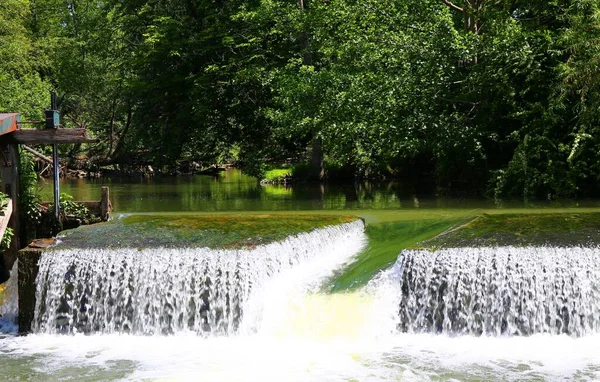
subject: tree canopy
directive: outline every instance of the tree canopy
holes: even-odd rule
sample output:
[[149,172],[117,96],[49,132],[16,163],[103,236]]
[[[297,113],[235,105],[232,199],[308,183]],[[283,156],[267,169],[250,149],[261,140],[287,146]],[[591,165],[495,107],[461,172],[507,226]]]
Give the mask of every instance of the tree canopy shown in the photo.
[[209,162],[236,160],[250,173],[260,174],[268,163],[291,159],[307,163],[309,179],[332,178],[338,169],[347,177],[433,179],[439,190],[461,190],[498,197],[542,198],[599,196],[600,192],[599,130],[600,92],[600,5],[594,0],[505,0],[493,2],[484,0],[305,0],[293,1],[271,0],[232,1],[176,0],[4,0],[0,6],[0,110],[20,112],[28,119],[38,119],[50,89],[57,90],[64,126],[86,127],[101,140],[99,144],[72,149],[86,152],[95,163],[129,165],[143,162],[167,168],[183,158]]

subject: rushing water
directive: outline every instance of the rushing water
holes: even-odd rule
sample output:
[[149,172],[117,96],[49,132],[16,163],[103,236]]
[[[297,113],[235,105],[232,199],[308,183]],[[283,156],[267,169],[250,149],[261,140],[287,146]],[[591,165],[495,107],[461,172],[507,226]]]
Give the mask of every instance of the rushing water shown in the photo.
[[[206,248],[190,248],[170,249],[162,248],[140,249],[129,248],[113,249],[75,249],[55,250],[43,254],[37,279],[36,308],[34,331],[40,333],[81,332],[85,333],[171,334],[183,332],[211,335],[233,335],[237,333],[244,312],[257,310],[264,302],[265,289],[271,289],[274,285],[265,285],[283,274],[290,278],[289,271],[304,266],[316,257],[321,257],[329,262],[320,261],[318,269],[312,269],[313,282],[318,281],[317,274],[331,272],[331,265],[339,265],[362,249],[364,241],[363,224],[361,220],[304,234],[250,250],[213,250]],[[245,318],[246,327],[260,324],[251,318]],[[262,298],[251,298],[260,293]]]
[[[316,381],[445,380],[595,380],[600,379],[600,340],[596,312],[600,298],[598,249],[572,248],[470,248],[435,251],[404,251],[394,266],[378,275],[363,290],[332,295],[319,293],[318,285],[340,265],[350,260],[365,243],[360,222],[296,237],[285,243],[244,252],[210,253],[199,249],[177,253],[160,248],[161,256],[143,251],[124,250],[111,253],[86,249],[92,260],[73,250],[56,250],[43,255],[40,277],[45,286],[38,290],[37,334],[21,337],[10,337],[0,341],[0,365],[5,376],[24,376],[33,380],[63,379],[86,380],[268,380]],[[175,308],[188,309],[192,296],[200,296],[192,277],[211,281],[208,294],[199,298],[211,313],[195,316],[200,307],[189,311],[179,325],[161,318],[182,316]],[[564,319],[562,306],[569,308],[570,318],[579,317],[581,326],[570,326],[570,336],[553,320]],[[204,263],[191,273],[180,265]],[[431,323],[430,317],[441,316],[441,327]],[[527,321],[529,330],[502,330],[518,327]],[[489,327],[463,325],[480,320]],[[106,319],[110,315],[122,324],[117,327]],[[55,331],[71,331],[72,335],[58,335]],[[283,254],[281,260],[269,255],[276,252]],[[226,310],[239,312],[227,319]],[[137,316],[145,323],[133,324]],[[197,319],[210,326],[195,325]],[[214,320],[220,310],[222,321]]]
[[583,336],[600,333],[600,248],[524,248],[502,247],[498,248],[470,248],[448,249],[433,252],[425,251],[404,251],[395,266],[395,271],[401,275],[400,284],[402,295],[400,306],[400,326],[402,331],[501,336],[516,336],[543,333]]
[[16,260],[10,272],[11,277],[9,279],[6,284],[6,289],[4,294],[0,300],[0,338],[2,333],[15,333],[18,329],[17,323],[18,309],[18,292],[17,277],[18,263]]

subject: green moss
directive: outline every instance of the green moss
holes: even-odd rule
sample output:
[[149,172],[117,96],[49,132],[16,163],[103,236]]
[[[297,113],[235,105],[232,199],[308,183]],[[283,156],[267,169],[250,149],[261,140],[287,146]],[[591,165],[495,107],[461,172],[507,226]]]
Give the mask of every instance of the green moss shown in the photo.
[[204,246],[212,248],[248,248],[283,239],[288,236],[331,225],[352,221],[358,217],[347,215],[354,213],[366,221],[366,231],[369,241],[366,249],[357,256],[356,260],[340,271],[327,284],[325,289],[334,292],[357,288],[365,284],[378,272],[393,264],[403,248],[415,248],[505,245],[600,245],[600,211],[596,209],[533,209],[529,210],[435,209],[389,210],[361,210],[353,211],[313,210],[308,213],[301,211],[223,213],[188,213],[145,215],[132,215],[109,223],[83,227],[67,232],[63,246],[84,247],[142,247],[165,246],[171,247]]
[[2,305],[3,301],[3,296],[4,294],[6,289],[6,285],[4,284],[0,284],[0,305]]
[[359,218],[345,215],[280,215],[262,214],[240,215],[225,214],[211,215],[179,215],[132,215],[112,222],[83,227],[69,231],[65,231],[61,247],[154,247],[158,246],[175,247],[201,246],[212,248],[247,248],[282,240],[289,236],[328,226],[352,221]]
[[600,245],[600,213],[572,213],[542,214],[512,214],[492,215],[484,214],[459,228],[445,234],[419,244],[419,247],[441,247],[488,246],[539,246],[543,245],[560,246],[591,246]]
[[432,237],[465,221],[461,218],[454,218],[450,219],[389,222],[367,225],[366,233],[369,240],[367,248],[359,254],[356,260],[336,275],[325,288],[331,292],[335,292],[357,288],[366,284],[379,271],[392,265],[396,260],[401,250],[415,243]]

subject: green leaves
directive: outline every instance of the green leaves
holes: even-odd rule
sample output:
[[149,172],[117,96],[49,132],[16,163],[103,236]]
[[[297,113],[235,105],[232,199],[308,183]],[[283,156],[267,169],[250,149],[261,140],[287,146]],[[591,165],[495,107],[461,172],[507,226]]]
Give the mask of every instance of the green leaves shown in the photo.
[[457,188],[482,193],[486,186],[498,197],[540,197],[573,196],[599,192],[600,166],[595,157],[600,149],[598,114],[600,107],[600,5],[592,0],[465,1],[454,7],[441,0],[311,0],[301,8],[296,1],[268,0],[239,1],[113,0],[5,0],[0,6],[0,87],[0,110],[23,112],[26,118],[36,119],[47,104],[47,89],[57,88],[64,125],[88,128],[101,142],[85,149],[94,162],[134,165],[149,163],[166,171],[182,158],[212,162],[229,156],[230,152],[253,173],[264,171],[264,160],[277,162],[290,157],[320,165],[322,159],[358,176],[434,176],[440,191]]

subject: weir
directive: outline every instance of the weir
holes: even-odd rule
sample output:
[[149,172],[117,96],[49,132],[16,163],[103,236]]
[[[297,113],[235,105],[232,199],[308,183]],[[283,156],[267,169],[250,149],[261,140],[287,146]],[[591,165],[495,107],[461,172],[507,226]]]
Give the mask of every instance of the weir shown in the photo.
[[[358,221],[317,230],[249,250],[213,250],[205,248],[174,248],[62,249],[46,250],[40,257],[38,274],[36,279],[35,312],[32,328],[36,333],[125,333],[150,335],[189,332],[205,335],[233,335],[237,332],[253,294],[262,293],[278,275],[316,261],[327,270],[331,258],[334,265],[359,251],[364,244],[363,221]],[[246,329],[260,326],[254,322],[245,324]],[[251,311],[256,312],[255,298]],[[319,270],[310,275],[315,278]]]
[[[213,250],[206,248],[86,248],[47,249],[38,257],[27,255],[21,264],[20,277],[35,277],[35,287],[21,305],[19,326],[40,333],[121,333],[159,335],[191,332],[205,336],[226,336],[255,333],[265,326],[278,325],[264,312],[281,309],[299,289],[306,293],[306,279],[315,285],[363,248],[365,241],[362,220],[291,237],[283,241],[246,250]],[[404,250],[394,265],[370,282],[364,292],[374,297],[353,300],[364,307],[377,305],[381,315],[393,316],[390,330],[399,332],[486,336],[528,336],[541,333],[562,334],[579,337],[600,333],[600,252],[599,248],[500,247],[496,248],[461,248],[437,250]],[[293,273],[313,262],[317,265],[299,282],[293,282]],[[278,293],[280,306],[265,307],[265,302]],[[332,296],[327,305],[334,306],[345,300]],[[314,304],[324,300],[315,297],[308,300]]]
[[[193,380],[201,369],[203,376],[217,380],[271,379],[276,380],[419,380],[452,375],[459,379],[555,380],[598,377],[600,325],[600,248],[508,247],[402,251],[393,267],[382,271],[362,289],[331,294],[323,292],[328,280],[367,247],[363,223],[358,221],[296,235],[280,242],[244,250],[213,250],[205,248],[67,248],[68,240],[41,253],[35,291],[35,307],[31,309],[33,333],[23,337],[11,336],[0,342],[0,353],[7,366],[43,369],[47,379],[87,372],[106,380],[176,378]],[[4,305],[2,315],[15,318],[14,304]]]

